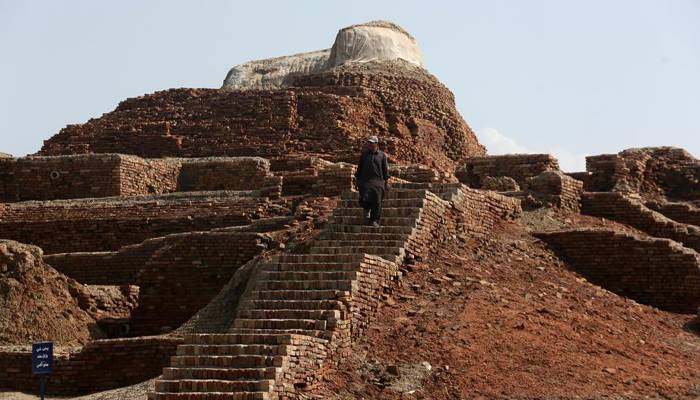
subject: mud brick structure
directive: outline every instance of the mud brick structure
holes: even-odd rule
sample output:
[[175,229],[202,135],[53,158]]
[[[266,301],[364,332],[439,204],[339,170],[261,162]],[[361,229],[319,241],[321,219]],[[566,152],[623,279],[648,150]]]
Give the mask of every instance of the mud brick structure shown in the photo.
[[[63,274],[84,284],[95,285],[125,285],[137,283],[147,267],[152,261],[153,257],[184,242],[193,242],[192,250],[202,250],[199,248],[218,250],[199,255],[195,261],[201,261],[196,265],[200,269],[213,265],[220,265],[229,261],[230,266],[237,266],[247,261],[267,247],[270,238],[258,232],[215,231],[188,232],[147,239],[141,243],[122,247],[118,251],[61,253],[44,255],[43,260]],[[176,261],[170,266],[162,269],[173,268],[179,266]],[[233,247],[230,243],[237,243]]]
[[486,177],[497,177],[506,176],[514,179],[520,187],[525,187],[527,183],[527,178],[534,177],[546,171],[559,171],[559,166],[558,161],[552,155],[546,154],[511,154],[509,155],[488,156],[467,158],[460,166],[455,173],[460,182],[474,188],[481,188]]
[[[54,354],[54,366],[48,387],[50,392],[56,394],[80,394],[135,384],[160,373],[161,368],[168,363],[178,344],[182,342],[181,338],[163,336],[159,337],[97,340],[91,342],[78,351]],[[0,347],[0,387],[35,392],[37,387],[37,380],[31,370],[31,349],[20,351],[10,348]],[[107,371],[119,371],[119,373],[107,373]]]
[[533,197],[535,201],[543,205],[551,206],[574,212],[579,212],[581,204],[581,197],[583,190],[583,182],[575,179],[559,171],[546,171],[534,177],[527,179],[527,193]]
[[317,182],[314,188],[315,193],[321,196],[337,196],[345,191],[352,190],[355,178],[354,177],[356,166],[348,163],[340,162],[325,166],[325,167],[318,171],[318,177]]
[[466,157],[485,154],[473,133],[455,109],[453,94],[431,75],[419,68],[410,69],[400,66],[381,70],[367,66],[334,70],[301,78],[291,88],[268,91],[228,91],[212,89],[174,89],[124,101],[112,112],[81,125],[68,126],[46,142],[40,153],[46,155],[119,152],[147,157],[272,156],[315,153],[332,161],[354,161],[369,134],[380,135],[393,161],[416,162],[448,171],[452,170],[456,162]]
[[482,185],[482,189],[495,191],[502,192],[520,192],[520,187],[516,181],[512,178],[507,176],[494,177],[488,176],[483,179]]
[[445,177],[440,175],[437,171],[424,165],[418,164],[401,165],[397,164],[389,164],[389,172],[391,177],[400,179],[411,182],[426,182],[426,183],[442,181]]
[[219,191],[215,192],[195,192],[125,198],[107,198],[29,202],[6,204],[0,215],[0,235],[6,238],[40,246],[47,254],[72,252],[116,250],[125,245],[139,243],[148,238],[186,231],[199,231],[228,226],[245,225],[267,214],[270,201],[256,192]]
[[[495,348],[483,338],[514,341],[512,348],[494,360],[498,365],[517,349],[541,349],[547,365],[558,348],[595,354],[603,346],[623,346],[615,354],[631,360],[641,331],[632,324],[653,325],[644,356],[668,348],[660,336],[674,330],[683,318],[635,306],[612,295],[591,306],[575,296],[596,296],[601,290],[574,278],[562,260],[590,281],[619,294],[668,311],[693,315],[700,310],[700,221],[700,162],[680,148],[644,148],[587,158],[587,172],[564,174],[551,154],[489,155],[456,109],[453,94],[423,67],[415,39],[397,25],[377,21],[341,30],[332,49],[248,63],[232,68],[222,89],[171,89],[124,100],[113,111],[79,125],[69,125],[47,141],[36,156],[20,158],[0,156],[0,236],[44,248],[13,242],[0,249],[0,292],[13,287],[12,294],[0,299],[11,306],[3,315],[4,343],[21,345],[0,347],[0,389],[34,390],[28,346],[39,323],[51,326],[58,349],[49,391],[53,394],[83,394],[156,379],[148,394],[150,400],[240,399],[279,400],[318,397],[312,392],[340,385],[360,370],[337,371],[355,363],[353,352],[370,331],[380,357],[399,365],[415,354],[384,355],[399,334],[401,345],[442,346],[446,340],[464,338],[463,324],[495,317],[484,336],[477,332],[479,349]],[[369,135],[377,135],[390,161],[391,188],[385,196],[381,226],[369,225],[353,188],[356,163]],[[672,398],[681,390],[660,391],[675,371],[695,379],[686,354],[677,349],[664,354],[663,385],[649,377],[628,387],[627,379],[641,364],[627,363],[613,379],[586,379],[601,368],[590,358],[573,358],[587,384],[602,382]],[[443,374],[448,363],[461,370],[460,359],[438,352],[438,364],[423,388],[445,387],[443,395],[468,398],[455,390],[463,377]],[[590,321],[573,347],[567,334],[554,331],[562,321]],[[524,293],[549,292],[550,284],[567,295],[535,298],[538,314],[531,314],[533,301],[510,301]],[[539,336],[555,339],[536,348],[522,342],[535,327]],[[428,311],[402,325],[398,318],[415,306]],[[609,311],[630,313],[629,324],[612,325]],[[42,310],[42,319],[12,319],[26,309]],[[628,336],[593,340],[605,326]],[[501,375],[503,367],[492,374],[504,388],[518,388]],[[376,337],[371,325],[390,314],[389,321]],[[467,318],[456,307],[478,305]],[[571,229],[533,234],[533,230],[563,227]],[[358,387],[377,381],[362,376]],[[362,45],[345,53],[348,42]],[[409,285],[396,285],[408,273]],[[364,62],[343,62],[350,55]]]
[[687,247],[700,251],[700,227],[680,223],[672,220],[659,213],[648,208],[638,199],[634,199],[617,192],[602,192],[592,193],[588,192],[583,194],[582,203],[582,213],[607,218],[636,228],[652,236],[671,239],[681,243]]
[[506,196],[487,191],[483,191],[462,186],[456,191],[450,193],[450,199],[456,212],[455,219],[457,225],[463,230],[473,236],[482,237],[486,235],[494,228],[497,223],[513,220],[521,214],[522,210],[520,200]]
[[654,210],[675,221],[686,224],[693,225],[700,227],[700,208],[690,203],[659,202],[652,202],[646,202],[646,206],[653,210]]
[[179,174],[177,178],[177,191],[205,191],[228,190],[259,190],[266,194],[275,194],[269,197],[279,197],[278,191],[282,184],[280,177],[274,177],[270,171],[270,164],[268,160],[258,157],[208,157],[210,158],[174,159],[167,160],[177,161],[180,165]]
[[79,155],[48,157],[0,158],[0,201],[9,202],[32,200],[45,200],[96,197],[123,196],[170,192],[175,190],[178,167],[162,160],[146,160],[136,157],[118,154],[102,154],[100,155]]
[[237,269],[257,255],[269,249],[270,238],[258,233],[244,232],[203,232],[176,235],[166,238],[167,242],[147,260],[134,283],[140,287],[147,288],[140,293],[139,306],[133,311],[130,322],[132,335],[149,335],[169,332],[178,327],[208,303],[229,280]]
[[577,230],[538,233],[537,236],[546,242],[581,274],[595,283],[616,293],[665,310],[683,313],[695,313],[700,305],[700,255],[693,250],[684,247],[668,239],[644,238],[608,230],[581,229]]
[[[496,219],[508,219],[519,209],[517,200],[497,195],[485,195],[478,191],[460,186],[452,186],[442,194],[453,200],[447,202],[426,189],[411,189],[400,186],[389,192],[385,205],[384,226],[377,228],[363,226],[362,209],[357,206],[356,193],[343,193],[341,205],[334,211],[332,220],[306,254],[283,254],[250,270],[247,287],[234,303],[236,316],[228,327],[220,327],[218,332],[185,335],[185,344],[178,347],[177,355],[158,381],[150,397],[154,399],[176,399],[180,393],[223,391],[265,398],[273,394],[277,398],[292,398],[299,387],[312,386],[319,378],[320,370],[346,356],[353,341],[360,337],[373,319],[385,293],[391,290],[392,282],[400,276],[399,264],[405,259],[424,257],[429,248],[435,245],[434,235],[444,226],[451,215],[468,215],[455,208],[482,207],[480,211],[491,214],[486,223],[494,223]],[[201,319],[221,312],[208,309],[226,304],[215,300],[195,317]],[[476,231],[488,231],[486,226]]]
[[668,147],[629,149],[616,154],[610,154],[586,157],[586,168],[590,175],[585,182],[587,191],[613,191],[641,193],[647,200],[679,200],[690,201],[700,199],[700,162],[683,149]]

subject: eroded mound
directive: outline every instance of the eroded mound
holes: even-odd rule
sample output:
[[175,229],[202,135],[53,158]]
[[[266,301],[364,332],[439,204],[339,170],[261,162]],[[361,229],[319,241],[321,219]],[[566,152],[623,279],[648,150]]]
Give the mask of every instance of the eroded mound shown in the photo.
[[390,62],[372,62],[342,66],[320,73],[298,77],[293,87],[268,91],[230,91],[214,89],[172,89],[122,101],[114,111],[80,125],[69,125],[44,143],[40,155],[52,155],[93,153],[123,153],[152,158],[158,157],[259,156],[271,158],[294,155],[316,155],[328,160],[355,162],[368,135],[378,135],[392,163],[420,163],[444,172],[452,172],[457,164],[464,158],[483,155],[485,150],[456,108],[453,94],[433,76],[423,69],[400,60]]
[[514,225],[495,230],[488,239],[459,238],[443,245],[423,263],[416,264],[404,278],[399,289],[379,311],[382,316],[368,331],[368,335],[353,347],[353,356],[342,363],[314,393],[326,399],[547,399],[654,398],[697,399],[700,394],[700,373],[696,370],[700,356],[700,336],[692,330],[693,316],[669,313],[636,303],[594,285],[575,273],[540,242],[528,234],[521,226]]
[[25,345],[33,341],[52,340],[58,345],[77,345],[86,343],[92,336],[95,321],[78,303],[89,298],[80,284],[62,275],[42,261],[42,251],[38,247],[7,240],[0,240],[0,345]]

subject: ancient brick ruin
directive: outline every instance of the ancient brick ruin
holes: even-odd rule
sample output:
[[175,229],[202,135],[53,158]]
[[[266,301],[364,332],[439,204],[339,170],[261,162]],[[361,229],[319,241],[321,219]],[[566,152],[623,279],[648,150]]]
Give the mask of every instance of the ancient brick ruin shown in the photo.
[[[420,66],[397,59],[345,64],[284,77],[284,85],[259,90],[205,89],[172,89],[125,100],[113,111],[82,124],[68,126],[47,140],[37,155],[17,158],[0,156],[0,302],[8,306],[0,314],[4,329],[0,344],[0,389],[32,391],[37,383],[31,373],[29,343],[43,339],[55,340],[58,351],[49,389],[52,394],[75,395],[122,387],[156,378],[148,393],[150,399],[300,399],[349,358],[392,300],[392,294],[417,263],[430,262],[438,248],[493,240],[494,232],[520,228],[524,234],[504,246],[541,245],[551,263],[562,263],[580,279],[640,303],[683,315],[696,314],[700,301],[700,162],[683,150],[671,148],[628,149],[615,155],[588,156],[586,172],[563,173],[555,157],[547,154],[488,155],[457,111],[452,93]],[[367,226],[354,186],[355,162],[368,135],[379,135],[390,161],[391,187],[386,196],[381,227]],[[38,309],[44,310],[55,334],[31,335]],[[554,216],[552,224],[526,225],[540,215]],[[14,282],[31,287],[43,296],[26,296]],[[486,279],[466,279],[477,286],[492,287]],[[442,283],[454,280],[444,274],[430,279]],[[369,26],[396,30],[395,25],[374,24]],[[507,260],[519,268],[529,260]],[[13,308],[25,302],[32,310]],[[8,312],[24,315],[12,321]],[[446,288],[434,296],[449,296]]]

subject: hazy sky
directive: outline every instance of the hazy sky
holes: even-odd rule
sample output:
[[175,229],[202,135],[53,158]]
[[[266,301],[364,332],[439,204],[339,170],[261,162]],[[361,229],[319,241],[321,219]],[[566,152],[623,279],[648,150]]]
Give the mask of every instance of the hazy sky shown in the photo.
[[246,61],[330,47],[339,28],[376,19],[392,20],[413,34],[421,47],[427,68],[454,92],[459,110],[492,154],[507,152],[554,152],[566,170],[583,170],[585,155],[615,152],[631,147],[666,145],[683,147],[700,157],[700,0],[470,1],[244,1],[0,1],[0,151],[20,155],[36,152],[44,141],[67,124],[80,123],[114,109],[119,100],[173,87],[219,87],[229,67]]

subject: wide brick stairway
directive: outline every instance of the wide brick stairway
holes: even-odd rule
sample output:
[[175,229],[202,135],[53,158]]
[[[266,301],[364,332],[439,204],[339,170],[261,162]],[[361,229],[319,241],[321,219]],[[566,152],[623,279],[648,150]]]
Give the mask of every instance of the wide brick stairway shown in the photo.
[[367,226],[356,199],[357,193],[344,193],[332,220],[306,254],[284,254],[261,266],[251,279],[239,305],[234,323],[226,333],[186,335],[184,344],[179,346],[169,368],[165,368],[149,398],[154,400],[209,399],[293,399],[298,390],[314,383],[320,377],[323,368],[334,364],[349,351],[351,342],[362,334],[375,315],[386,289],[400,276],[399,265],[408,257],[421,257],[431,245],[431,234],[441,222],[447,203],[428,190],[399,186],[388,193],[384,203],[382,227]]

